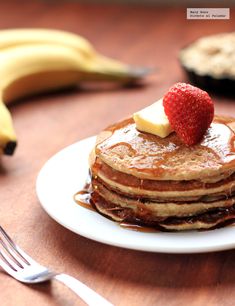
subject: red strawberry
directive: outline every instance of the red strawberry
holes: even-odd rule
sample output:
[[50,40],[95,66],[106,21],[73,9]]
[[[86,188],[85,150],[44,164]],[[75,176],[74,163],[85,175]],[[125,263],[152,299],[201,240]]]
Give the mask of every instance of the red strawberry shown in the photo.
[[163,99],[163,104],[165,112],[172,127],[175,131],[181,140],[187,145],[194,145],[200,141],[213,120],[214,112],[214,105],[208,93],[200,89],[189,84],[183,83],[177,83],[173,85],[165,95]]

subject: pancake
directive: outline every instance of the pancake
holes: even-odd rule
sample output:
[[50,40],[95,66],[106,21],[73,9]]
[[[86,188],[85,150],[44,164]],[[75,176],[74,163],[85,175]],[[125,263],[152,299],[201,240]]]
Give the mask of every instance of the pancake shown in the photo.
[[124,120],[107,128],[98,135],[95,147],[90,156],[90,163],[92,191],[91,198],[92,203],[99,212],[115,221],[135,223],[168,230],[208,229],[222,224],[226,221],[235,219],[235,119],[216,116],[200,143],[191,147],[184,145],[174,132],[165,138],[138,131],[132,118]]
[[105,164],[97,157],[95,167],[93,167],[93,176],[97,176],[104,184],[113,190],[129,196],[136,196],[147,197],[161,200],[162,201],[171,199],[172,200],[176,199],[177,202],[180,198],[184,200],[190,200],[202,198],[208,198],[223,195],[230,195],[235,189],[235,173],[234,173],[222,180],[211,183],[207,183],[195,180],[187,181],[186,180],[180,181],[176,181],[162,180],[160,181],[144,179],[140,179],[113,169],[109,166]]

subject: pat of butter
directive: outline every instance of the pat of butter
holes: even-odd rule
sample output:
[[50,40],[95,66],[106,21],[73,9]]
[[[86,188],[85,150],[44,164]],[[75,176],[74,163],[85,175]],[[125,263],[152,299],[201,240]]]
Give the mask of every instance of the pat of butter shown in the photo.
[[159,136],[163,138],[167,137],[173,130],[169,122],[164,110],[163,103],[162,99],[159,100],[153,104],[143,109],[138,112],[134,113],[133,117],[136,124],[137,129],[141,131],[153,134]]

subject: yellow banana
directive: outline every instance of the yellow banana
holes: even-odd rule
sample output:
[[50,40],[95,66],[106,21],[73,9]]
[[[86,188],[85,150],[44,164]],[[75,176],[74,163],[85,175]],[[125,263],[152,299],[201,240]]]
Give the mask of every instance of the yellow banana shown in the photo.
[[0,30],[0,50],[17,46],[21,45],[36,44],[55,44],[70,47],[68,48],[74,49],[78,52],[84,54],[82,55],[89,57],[94,55],[95,51],[91,44],[84,38],[78,35],[69,32],[58,30],[47,29],[39,28],[22,28],[18,29],[12,29]]
[[55,30],[33,29],[20,29],[16,30],[0,30],[0,75],[1,79],[0,86],[0,150],[6,154],[13,154],[16,144],[16,136],[12,124],[11,116],[5,105],[14,100],[25,96],[70,86],[74,86],[81,81],[106,80],[111,80],[123,82],[135,80],[143,76],[147,72],[144,70],[135,70],[126,65],[98,54],[87,40],[77,35]]
[[35,45],[19,46],[0,52],[0,63],[1,67],[0,72],[1,79],[0,86],[0,96],[6,104],[16,99],[33,94],[69,86],[77,84],[82,78],[86,70],[87,63],[80,54],[73,50],[63,46],[41,44]]
[[93,79],[98,80],[102,79],[110,81],[118,81],[125,82],[134,81],[146,75],[149,70],[145,68],[137,67],[132,67],[113,59],[111,59],[99,54],[86,39],[78,35],[66,31],[46,29],[36,28],[23,29],[12,29],[0,30],[0,51],[17,46],[39,44],[50,44],[68,47],[68,48],[73,49],[89,63],[90,78],[86,76],[85,80]]
[[16,137],[12,123],[12,120],[9,112],[5,105],[6,104],[14,100],[28,95],[57,89],[74,85],[76,85],[82,76],[82,71],[85,67],[83,57],[74,50],[63,46],[57,46],[51,45],[35,45],[19,46],[0,51],[0,75],[1,79],[0,86],[0,152],[10,155],[13,154],[16,144]]

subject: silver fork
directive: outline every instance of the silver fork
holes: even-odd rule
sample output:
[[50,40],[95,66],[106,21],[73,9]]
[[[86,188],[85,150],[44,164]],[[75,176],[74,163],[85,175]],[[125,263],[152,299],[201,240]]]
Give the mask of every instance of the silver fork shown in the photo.
[[112,304],[84,284],[73,277],[69,275],[62,273],[56,273],[41,265],[35,261],[17,246],[0,225],[0,266],[10,275],[14,278],[23,283],[32,284],[39,283],[55,279],[59,281],[65,285],[77,294],[87,305],[94,306],[113,306]]

